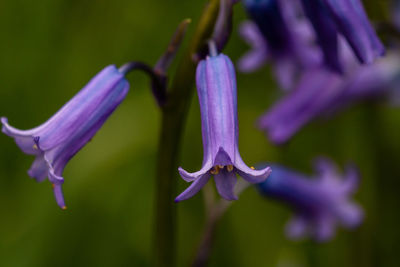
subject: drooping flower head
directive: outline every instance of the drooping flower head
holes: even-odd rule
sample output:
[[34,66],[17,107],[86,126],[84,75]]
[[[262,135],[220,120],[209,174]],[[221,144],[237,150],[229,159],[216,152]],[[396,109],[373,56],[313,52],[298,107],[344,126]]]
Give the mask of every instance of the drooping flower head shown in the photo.
[[239,30],[241,37],[252,47],[251,51],[241,58],[239,62],[239,69],[243,72],[251,72],[261,67],[269,60],[272,62],[274,71],[280,85],[284,89],[291,89],[295,78],[303,69],[318,65],[322,62],[322,56],[319,48],[314,45],[314,34],[311,27],[305,19],[297,14],[300,6],[298,0],[245,0],[244,4],[251,20],[242,23]]
[[[400,73],[399,55],[390,52],[387,57],[380,59],[372,65],[360,65],[356,64],[353,55],[349,54],[353,59],[346,57],[348,71],[341,75],[327,68],[310,69],[304,73],[298,83],[291,92],[278,101],[259,119],[258,124],[259,128],[267,133],[268,137],[273,143],[278,144],[285,143],[307,124],[318,117],[328,117],[352,104],[366,100],[382,99],[386,97],[391,99],[393,103],[399,100],[399,90],[398,88]],[[347,48],[342,47],[344,51]]]
[[336,70],[341,71],[342,67],[340,61],[338,49],[338,42],[337,35],[340,34],[346,39],[355,54],[361,63],[367,64],[371,63],[377,58],[384,54],[384,47],[379,39],[368,18],[363,6],[360,0],[302,0],[303,6],[306,14],[309,18],[315,30],[319,43],[324,53],[326,64]]
[[176,198],[176,203],[189,198],[196,194],[207,182],[213,175],[217,190],[222,197],[228,200],[233,200],[237,198],[234,193],[234,188],[237,179],[236,173],[251,183],[257,183],[265,180],[268,176],[271,170],[267,167],[261,170],[255,170],[247,166],[243,161],[239,153],[238,144],[237,92],[236,91],[236,80],[234,68],[230,59],[225,54],[213,54],[200,62],[197,68],[196,75],[197,89],[199,100],[201,114],[203,146],[204,150],[203,165],[200,171],[193,173],[189,173],[179,167],[179,173],[186,182],[193,182],[187,189]]
[[295,215],[288,223],[286,229],[287,236],[292,239],[298,239],[308,236],[318,241],[327,241],[333,237],[337,225],[342,225],[343,227],[351,229],[358,226],[362,222],[363,216],[362,208],[349,199],[356,190],[358,186],[358,170],[353,166],[348,166],[345,173],[344,178],[341,178],[335,165],[330,161],[326,159],[320,159],[315,163],[316,173],[316,177],[308,177],[305,175],[278,165],[271,165],[274,171],[268,179],[262,183],[256,185],[261,194],[269,198],[283,203],[289,206],[293,211]]
[[36,158],[28,172],[29,176],[34,177],[36,181],[41,182],[47,177],[52,184],[55,197],[58,205],[64,209],[66,208],[62,191],[62,185],[64,181],[62,174],[65,167],[68,162],[86,143],[90,141],[106,120],[121,102],[125,97],[129,89],[129,85],[124,76],[114,65],[110,65],[97,74],[86,86],[45,123],[37,127],[30,130],[19,130],[9,125],[7,119],[3,117],[1,121],[3,125],[2,131],[7,135],[14,138],[16,143],[24,153],[35,156]]

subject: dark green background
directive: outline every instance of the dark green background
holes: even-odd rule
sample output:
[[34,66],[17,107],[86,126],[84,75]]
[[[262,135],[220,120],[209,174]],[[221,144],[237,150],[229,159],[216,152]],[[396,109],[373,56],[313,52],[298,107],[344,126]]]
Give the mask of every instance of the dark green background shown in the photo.
[[[29,178],[26,172],[33,159],[19,151],[12,139],[4,135],[0,136],[0,266],[150,266],[153,260],[152,245],[154,182],[154,169],[160,116],[148,88],[148,78],[142,74],[135,73],[128,76],[132,88],[127,98],[92,141],[70,161],[64,173],[65,181],[64,190],[68,211],[62,211],[56,206],[49,181],[38,184]],[[338,267],[399,266],[399,195],[400,110],[380,103],[358,105],[327,121],[317,121],[306,127],[286,146],[279,148],[270,144],[254,126],[256,118],[281,95],[267,67],[254,74],[238,76],[238,99],[241,154],[247,164],[254,165],[262,161],[278,162],[311,174],[311,161],[317,155],[329,156],[342,166],[350,160],[358,164],[362,174],[361,188],[355,199],[365,207],[366,217],[364,224],[354,232],[339,230],[335,239],[330,243],[318,245],[312,242],[290,242],[284,237],[283,228],[291,213],[283,206],[263,199],[252,189],[244,193],[222,220],[211,259],[211,266],[221,266]],[[88,80],[105,66],[113,63],[120,65],[130,60],[142,60],[153,64],[165,48],[174,29],[182,19],[193,18],[193,24],[189,29],[189,36],[206,1],[163,0],[125,1],[42,0],[38,1],[0,0],[0,115],[8,117],[11,125],[27,130],[44,122],[83,86]],[[179,204],[178,237],[178,266],[187,266],[194,254],[194,250],[200,238],[204,220],[202,195],[198,196]],[[193,99],[184,138],[181,165],[188,170],[194,171],[200,167],[202,156],[200,121],[197,98]],[[225,52],[235,61],[247,50],[247,46],[240,40],[235,30]],[[235,8],[234,26],[246,17],[240,5]],[[180,192],[188,185],[177,176]]]

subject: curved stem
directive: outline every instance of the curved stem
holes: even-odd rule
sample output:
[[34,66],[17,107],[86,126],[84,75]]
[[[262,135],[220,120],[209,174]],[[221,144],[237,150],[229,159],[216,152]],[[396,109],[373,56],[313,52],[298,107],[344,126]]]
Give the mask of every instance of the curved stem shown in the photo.
[[173,77],[172,84],[167,93],[167,101],[162,107],[162,121],[157,164],[156,176],[155,225],[155,252],[154,256],[155,260],[155,266],[160,267],[170,267],[175,266],[175,253],[176,205],[173,200],[176,194],[176,188],[178,161],[178,156],[180,147],[183,128],[193,90],[195,75],[196,62],[193,61],[193,55],[203,47],[210,36],[218,13],[219,0],[211,0],[203,12],[202,16],[195,32],[190,46],[186,52],[184,57],[178,66],[175,76]]
[[151,67],[147,64],[139,61],[134,61],[126,63],[119,68],[119,71],[125,75],[130,72],[134,70],[140,70],[148,74],[151,79],[151,86],[152,92],[159,106],[161,106],[165,103],[166,93],[166,78],[164,74],[158,73]]

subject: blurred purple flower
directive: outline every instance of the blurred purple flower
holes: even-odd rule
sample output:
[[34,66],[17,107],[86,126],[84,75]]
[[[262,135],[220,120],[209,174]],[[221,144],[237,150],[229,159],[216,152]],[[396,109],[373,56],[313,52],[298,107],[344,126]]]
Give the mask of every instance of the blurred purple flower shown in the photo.
[[[251,45],[252,50],[239,61],[239,69],[244,72],[251,72],[262,66],[268,59],[272,61],[274,70],[280,85],[283,89],[291,89],[296,77],[302,73],[304,69],[320,66],[323,61],[330,69],[339,73],[343,72],[344,67],[339,52],[339,34],[345,38],[361,63],[371,63],[377,58],[383,55],[384,48],[371,25],[360,0],[301,0],[301,4],[299,0],[245,0],[244,4],[253,22],[245,22],[240,29],[240,33],[245,41]],[[318,39],[318,46],[314,45]],[[308,19],[304,17],[304,12]]]
[[399,55],[395,54],[391,54],[371,65],[358,65],[353,55],[351,55],[345,45],[342,48],[342,53],[347,62],[346,65],[348,68],[345,73],[341,75],[326,68],[316,68],[307,70],[301,78],[295,88],[280,100],[261,117],[258,122],[259,128],[267,133],[268,137],[273,143],[278,144],[285,143],[305,125],[314,119],[321,116],[328,116],[350,105],[360,101],[365,100],[387,97],[392,98],[392,103],[399,99],[399,82],[400,72]]
[[28,172],[28,174],[39,182],[43,181],[47,177],[53,185],[53,189],[57,204],[64,209],[66,208],[61,186],[64,182],[62,175],[64,169],[69,160],[88,142],[92,139],[95,134],[125,97],[129,89],[129,85],[124,76],[113,64],[105,68],[93,78],[85,87],[46,122],[38,127],[30,130],[19,130],[9,125],[7,119],[3,117],[0,119],[3,125],[2,132],[13,138],[22,151],[27,154],[37,156]]
[[303,6],[306,14],[309,18],[314,27],[319,43],[322,48],[327,64],[335,70],[341,70],[340,61],[338,58],[338,54],[337,34],[340,33],[347,41],[360,62],[368,64],[373,62],[377,58],[384,54],[384,47],[379,39],[368,18],[363,6],[360,0],[302,0]]
[[235,71],[232,62],[227,56],[221,54],[208,57],[204,60],[199,62],[196,73],[197,90],[199,99],[201,115],[203,146],[204,150],[203,165],[200,171],[193,173],[189,173],[179,167],[179,173],[186,182],[193,182],[187,189],[176,198],[176,202],[188,199],[197,193],[208,181],[213,174],[217,190],[222,197],[228,200],[233,200],[237,199],[234,193],[234,188],[237,179],[236,174],[241,176],[250,183],[258,183],[263,181],[267,178],[271,171],[269,167],[259,170],[255,170],[247,166],[243,161],[239,153],[238,144],[237,96]]
[[264,65],[269,59],[273,64],[273,68],[279,84],[284,89],[291,89],[295,80],[296,76],[300,75],[303,69],[315,66],[320,64],[322,60],[322,56],[319,48],[314,45],[314,35],[310,26],[306,20],[298,15],[299,8],[298,1],[288,0],[271,0],[265,1],[245,0],[244,4],[252,20],[242,23],[239,30],[240,34],[245,41],[251,46],[252,50],[242,57],[238,64],[240,71],[245,72],[251,72],[256,70]]
[[278,165],[271,165],[274,171],[267,180],[257,186],[262,195],[274,200],[282,202],[291,207],[295,214],[286,226],[286,234],[291,239],[298,239],[308,236],[320,242],[330,240],[334,235],[335,227],[339,224],[346,228],[354,228],[360,225],[363,219],[363,213],[361,207],[350,200],[351,195],[355,192],[358,187],[358,183],[359,177],[357,169],[353,166],[347,166],[344,179],[341,178],[333,162],[326,159],[320,159],[315,163],[315,168],[317,173],[315,178],[311,179],[305,175],[288,169]]

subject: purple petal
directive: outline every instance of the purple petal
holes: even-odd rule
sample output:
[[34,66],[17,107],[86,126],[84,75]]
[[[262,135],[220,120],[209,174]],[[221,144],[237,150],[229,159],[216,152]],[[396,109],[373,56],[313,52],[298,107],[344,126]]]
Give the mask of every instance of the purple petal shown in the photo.
[[353,49],[354,52],[362,63],[372,63],[376,57],[382,56],[384,52],[384,48],[370,24],[361,2],[357,0],[325,0],[325,2],[331,12],[339,30],[347,40]]
[[242,178],[251,183],[260,183],[266,180],[270,174],[271,172],[271,168],[269,167],[260,170],[256,170],[248,167],[243,161],[238,153],[237,153],[235,162],[234,167],[235,165],[237,173],[242,177]]
[[58,184],[54,184],[53,186],[53,190],[56,201],[59,207],[64,210],[66,209],[66,207],[64,199],[62,190],[62,186]]
[[332,178],[336,179],[338,175],[337,172],[337,167],[332,160],[329,159],[324,157],[320,157],[315,159],[313,163],[316,174],[321,179],[328,179],[328,180]]
[[254,48],[257,48],[257,50],[262,48],[266,48],[266,43],[263,36],[262,35],[256,24],[248,20],[246,21],[245,21],[239,25],[239,34],[247,44]]
[[237,142],[237,110],[236,87],[236,79],[233,64],[227,56],[221,54],[213,57],[209,57],[205,60],[202,60],[198,65],[196,73],[197,89],[199,100],[202,122],[203,143],[205,160],[211,153],[211,157],[214,161],[222,148],[232,160]]
[[36,179],[37,182],[41,182],[47,177],[48,173],[48,164],[42,155],[40,155],[36,157],[31,167],[28,171],[28,175]]
[[2,116],[1,121],[2,125],[3,123],[2,132],[11,137],[13,137],[16,143],[24,153],[31,155],[38,155],[42,152],[36,148],[35,145],[34,136],[32,132],[22,131],[15,128],[9,125],[8,122],[7,118],[3,117]]
[[207,171],[207,173],[200,177],[196,180],[183,192],[177,197],[176,197],[175,201],[176,203],[190,198],[200,191],[203,186],[207,183],[211,176]]
[[245,73],[252,72],[262,67],[267,62],[268,58],[268,48],[266,43],[263,37],[258,28],[254,23],[249,21],[244,21],[246,22],[241,23],[239,27],[239,33],[242,38],[250,45],[251,49],[250,51],[240,58],[238,63],[238,67],[240,71]]
[[308,231],[308,223],[306,219],[300,216],[294,216],[287,224],[285,230],[286,234],[289,239],[296,240],[300,239],[306,236]]
[[340,72],[342,71],[342,67],[339,58],[338,50],[337,41],[338,36],[337,31],[335,24],[330,15],[325,8],[323,8],[320,1],[314,1],[302,0],[305,12],[310,20],[315,31],[320,46],[323,52],[326,65],[329,66],[332,70]]
[[88,125],[88,123],[96,121],[101,113],[106,111],[103,106],[112,105],[115,97],[118,97],[126,91],[129,86],[123,75],[118,71],[116,67],[112,65],[105,68],[99,73],[75,96],[67,103],[50,119],[40,127],[40,130],[36,130],[36,135],[40,137],[40,143],[42,150],[47,150],[52,148],[79,132]]
[[361,24],[363,25],[366,31],[369,38],[372,51],[374,57],[379,57],[384,55],[385,51],[385,49],[382,43],[378,37],[374,29],[371,24],[363,6],[362,2],[359,0],[350,0],[350,5],[351,3],[355,11],[358,15],[360,19]]
[[223,169],[218,174],[214,175],[214,178],[216,186],[218,192],[224,199],[229,200],[236,200],[238,199],[234,192],[234,187],[237,181],[237,179],[236,175],[234,171],[228,172],[227,170]]
[[331,71],[324,69],[314,69],[306,72],[302,77],[297,87],[289,94],[279,101],[265,114],[259,119],[258,124],[259,128],[266,131],[272,142],[279,144],[286,142],[298,131],[306,124],[328,108],[330,104],[343,90],[343,82],[342,77]]
[[[114,88],[115,90],[110,94],[97,107],[97,109],[94,113],[87,116],[86,121],[82,122],[73,134],[60,145],[55,147],[52,149],[45,152],[45,156],[49,163],[54,169],[55,176],[61,176],[65,166],[72,157],[85,145],[92,139],[97,132],[126,96],[130,85],[124,82]],[[85,117],[85,114],[81,115]]]
[[344,203],[340,205],[337,205],[337,210],[339,218],[340,221],[343,226],[347,228],[354,228],[358,226],[362,223],[364,216],[364,214],[362,208],[358,205],[354,203]]
[[347,166],[345,172],[345,177],[343,182],[341,186],[342,191],[346,194],[352,194],[358,189],[359,185],[360,178],[360,174],[359,170],[355,165],[351,164]]
[[190,173],[184,170],[183,168],[179,167],[178,170],[182,178],[187,182],[191,182],[197,179],[198,179],[205,174],[211,169],[213,165],[212,165],[211,161],[208,161],[199,171],[192,173]]
[[254,49],[248,52],[240,58],[237,64],[239,71],[243,72],[244,73],[250,73],[255,71],[263,67],[266,63],[268,59],[267,55],[267,51]]

